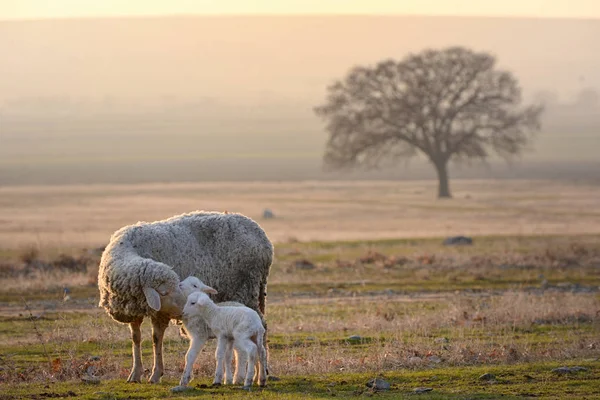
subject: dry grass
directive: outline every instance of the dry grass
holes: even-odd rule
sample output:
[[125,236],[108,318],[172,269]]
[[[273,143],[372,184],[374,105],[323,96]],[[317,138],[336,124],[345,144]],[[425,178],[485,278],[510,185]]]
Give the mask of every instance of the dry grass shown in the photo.
[[[96,247],[105,244],[112,232],[124,225],[143,220],[150,221],[197,209],[240,212],[259,220],[273,241],[373,239],[393,237],[423,237],[462,234],[474,235],[497,234],[549,234],[600,233],[600,186],[543,181],[453,181],[455,200],[435,200],[435,182],[315,182],[293,183],[175,183],[135,185],[101,185],[50,187],[0,187],[0,250],[33,245],[43,249],[55,248],[65,251],[73,248]],[[262,221],[263,208],[272,208],[277,218]]]
[[[401,368],[418,369],[439,366],[459,366],[595,358],[600,357],[600,345],[598,341],[600,298],[593,293],[564,293],[551,291],[537,294],[510,292],[495,296],[449,295],[419,298],[390,297],[386,298],[347,298],[334,300],[282,300],[269,306],[271,372],[276,375],[300,375],[339,372],[382,372]],[[13,366],[0,370],[0,380],[5,382],[30,381],[51,377],[58,380],[79,378],[91,364],[103,378],[126,378],[130,362],[127,327],[116,323],[98,310],[74,313],[59,310],[37,321],[31,321],[26,317],[13,319],[18,327],[12,339],[3,343],[3,366]],[[166,356],[168,368],[167,377],[176,379],[182,371],[187,342],[178,337],[177,328],[167,329]],[[214,341],[210,341],[202,352],[197,362],[196,375],[202,379],[212,376],[214,361]],[[146,321],[143,327],[146,366],[150,364],[149,339],[149,325]],[[49,357],[39,347],[40,341],[33,324],[41,333]],[[23,364],[23,360],[33,358],[38,362]],[[99,361],[91,363],[90,356],[100,356]],[[346,340],[353,335],[361,336],[359,340]],[[4,318],[3,327],[9,322]]]
[[[126,379],[132,362],[128,328],[113,321],[97,307],[98,293],[94,284],[99,256],[84,249],[102,246],[117,227],[140,220],[154,220],[196,209],[239,211],[259,221],[276,244],[276,258],[269,280],[268,311],[271,373],[286,376],[347,372],[377,373],[402,369],[427,370],[431,368],[599,359],[600,301],[600,246],[597,235],[582,235],[600,232],[600,187],[544,182],[492,182],[465,181],[454,183],[455,200],[435,201],[433,182],[181,184],[118,186],[0,188],[0,384],[77,380],[90,371],[104,379]],[[170,327],[165,345],[167,369],[165,379],[176,381],[182,372],[187,341],[179,338],[177,327]],[[214,371],[214,340],[202,351],[196,365],[198,380],[208,382]],[[457,234],[475,235],[475,246],[443,247],[438,237]],[[147,320],[143,326],[145,367],[151,365],[150,325]],[[263,220],[260,213],[267,207],[275,211],[276,219]],[[86,268],[79,270],[68,260],[84,260]],[[71,298],[64,302],[62,288],[71,287]],[[335,239],[356,240],[347,242],[322,241]],[[22,299],[32,308],[32,319]],[[398,238],[431,237],[427,239],[402,239]]]

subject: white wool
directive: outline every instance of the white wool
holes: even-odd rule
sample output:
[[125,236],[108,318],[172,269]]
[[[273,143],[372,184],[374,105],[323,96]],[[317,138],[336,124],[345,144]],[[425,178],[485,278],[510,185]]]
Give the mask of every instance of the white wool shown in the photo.
[[194,292],[189,295],[183,311],[183,324],[191,336],[190,347],[186,356],[186,366],[180,385],[185,386],[191,378],[192,366],[203,343],[202,340],[206,333],[203,329],[205,322],[218,339],[216,357],[215,384],[221,384],[223,377],[223,363],[227,363],[227,350],[231,338],[233,338],[233,345],[240,354],[244,354],[247,361],[246,375],[244,381],[244,387],[248,388],[252,384],[255,366],[257,363],[259,372],[257,378],[259,385],[264,386],[266,382],[266,350],[263,344],[263,338],[265,331],[262,320],[256,311],[244,306],[218,306],[203,292]]

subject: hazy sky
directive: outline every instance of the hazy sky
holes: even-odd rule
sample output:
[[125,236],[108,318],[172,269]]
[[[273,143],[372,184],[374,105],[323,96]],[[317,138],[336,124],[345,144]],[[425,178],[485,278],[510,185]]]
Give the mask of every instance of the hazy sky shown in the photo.
[[379,14],[471,15],[592,18],[600,18],[600,0],[412,0],[0,0],[0,19],[12,19],[53,18],[93,16],[146,15],[192,14]]

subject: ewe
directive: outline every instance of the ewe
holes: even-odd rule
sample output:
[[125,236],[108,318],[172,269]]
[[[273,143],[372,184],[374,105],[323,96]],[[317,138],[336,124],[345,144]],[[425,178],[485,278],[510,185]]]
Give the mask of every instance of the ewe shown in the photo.
[[[150,383],[158,383],[163,373],[162,347],[164,332],[171,319],[180,319],[186,298],[179,287],[180,280],[189,276],[197,276],[220,293],[214,299],[219,302],[232,301],[244,304],[262,315],[265,311],[267,277],[273,257],[273,247],[267,236],[257,223],[243,215],[232,213],[202,212],[198,211],[151,223],[143,222],[121,228],[113,234],[102,255],[99,268],[98,283],[100,294],[100,306],[104,307],[111,317],[118,322],[129,324],[132,338],[133,368],[128,378],[128,382],[140,382],[143,370],[141,355],[141,325],[144,317],[151,317],[154,360]],[[208,339],[211,330],[206,325],[197,331],[199,338]]]

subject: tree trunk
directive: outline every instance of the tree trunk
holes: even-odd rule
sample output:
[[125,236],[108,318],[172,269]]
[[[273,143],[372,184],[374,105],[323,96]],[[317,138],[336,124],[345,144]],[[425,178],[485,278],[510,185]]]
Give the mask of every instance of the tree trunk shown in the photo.
[[450,193],[449,184],[449,180],[447,168],[447,162],[442,161],[434,163],[435,165],[439,181],[438,194],[438,198],[450,198],[452,197]]

